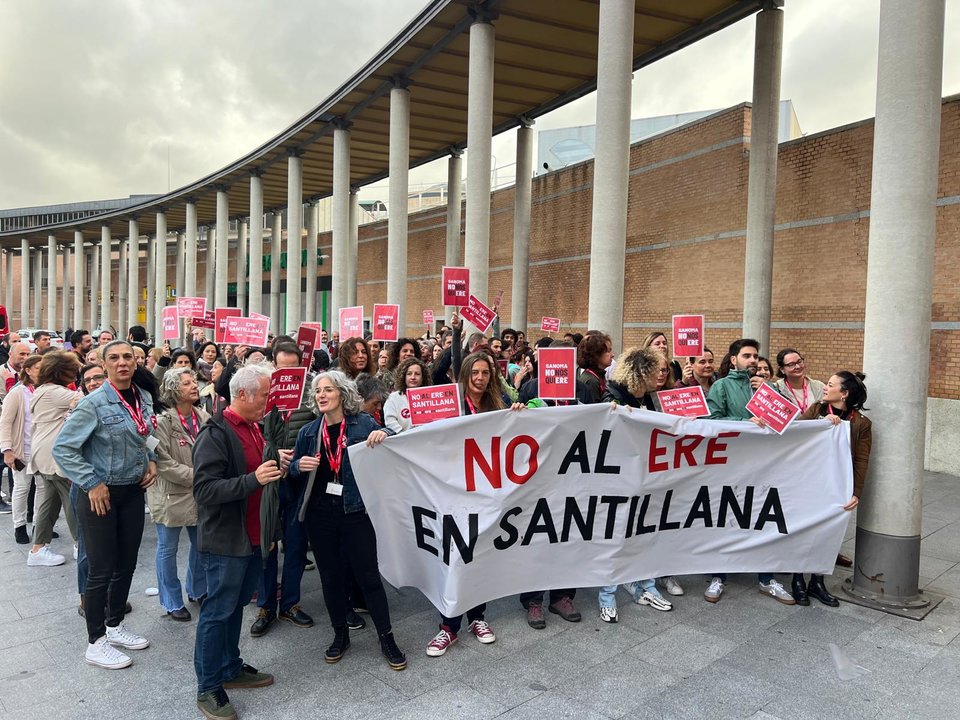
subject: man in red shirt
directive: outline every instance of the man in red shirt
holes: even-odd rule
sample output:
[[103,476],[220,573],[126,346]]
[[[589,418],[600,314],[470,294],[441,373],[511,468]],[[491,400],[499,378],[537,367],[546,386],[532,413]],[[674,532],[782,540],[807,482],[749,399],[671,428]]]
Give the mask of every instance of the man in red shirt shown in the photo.
[[272,368],[265,364],[248,364],[237,371],[230,381],[231,403],[219,417],[212,418],[201,430],[194,447],[194,493],[198,510],[197,535],[201,561],[206,567],[208,595],[201,608],[196,635],[194,663],[198,681],[198,707],[207,719],[232,720],[237,717],[225,689],[264,687],[273,684],[273,676],[245,664],[240,657],[239,640],[243,612],[258,584],[261,572],[261,543],[273,544],[278,538],[261,538],[260,503],[263,485],[280,480],[292,456],[291,451],[281,451],[281,467],[274,460],[263,462],[264,440],[258,423],[263,418]]

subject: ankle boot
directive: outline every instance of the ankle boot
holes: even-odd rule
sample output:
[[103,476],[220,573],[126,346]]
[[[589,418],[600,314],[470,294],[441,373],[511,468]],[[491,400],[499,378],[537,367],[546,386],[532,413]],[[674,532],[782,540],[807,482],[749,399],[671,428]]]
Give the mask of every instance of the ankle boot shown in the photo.
[[349,632],[345,625],[340,627],[335,627],[335,638],[325,653],[325,661],[330,664],[339,662],[350,645]]
[[828,592],[824,584],[822,575],[811,575],[810,582],[807,587],[807,592],[809,596],[816,598],[826,605],[832,607],[839,607],[839,600]]
[[388,632],[380,635],[380,644],[382,653],[387,660],[390,667],[394,670],[400,671],[406,669],[407,665],[406,655],[398,648],[392,632]]
[[792,581],[792,595],[797,605],[806,606],[810,605],[807,589],[803,574],[794,574]]

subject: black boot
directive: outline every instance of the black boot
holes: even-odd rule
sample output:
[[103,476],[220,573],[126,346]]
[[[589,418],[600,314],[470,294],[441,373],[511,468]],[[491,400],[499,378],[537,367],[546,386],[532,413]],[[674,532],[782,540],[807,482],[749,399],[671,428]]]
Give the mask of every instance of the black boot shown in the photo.
[[350,645],[349,635],[349,631],[345,625],[340,627],[335,627],[335,638],[325,653],[325,661],[330,664],[336,663],[340,661]]
[[393,670],[401,671],[407,668],[407,660],[405,654],[401,651],[397,645],[392,632],[388,632],[380,636],[380,644],[382,653]]
[[824,584],[822,575],[811,575],[810,582],[807,587],[807,592],[810,597],[816,598],[826,605],[832,607],[839,607],[839,600],[828,592]]
[[798,574],[794,573],[792,581],[792,595],[797,605],[806,606],[810,605],[807,589],[803,574]]

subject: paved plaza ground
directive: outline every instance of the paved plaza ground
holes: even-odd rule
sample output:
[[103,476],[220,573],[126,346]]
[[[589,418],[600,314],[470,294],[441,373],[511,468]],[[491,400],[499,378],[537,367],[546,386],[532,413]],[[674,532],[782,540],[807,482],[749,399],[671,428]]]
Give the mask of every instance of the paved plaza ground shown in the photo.
[[[423,650],[436,628],[437,614],[418,591],[388,589],[396,636],[409,658],[409,669],[394,673],[380,656],[372,628],[352,633],[352,647],[339,665],[325,665],[322,655],[331,638],[316,571],[306,575],[302,606],[319,621],[308,631],[277,622],[267,636],[255,640],[247,632],[256,610],[248,606],[241,644],[244,660],[277,676],[276,685],[262,690],[230,692],[242,720],[301,718],[578,718],[818,718],[960,718],[960,478],[928,473],[925,479],[921,581],[924,587],[948,597],[922,623],[842,603],[840,608],[783,606],[758,594],[754,582],[744,576],[733,577],[721,602],[712,606],[701,599],[707,580],[694,576],[681,578],[687,592],[668,614],[632,604],[621,590],[619,625],[604,625],[597,616],[596,589],[582,589],[575,600],[585,619],[576,625],[549,614],[546,630],[530,630],[516,596],[490,603],[487,616],[499,640],[483,647],[465,633],[443,658],[428,658]],[[0,517],[0,718],[14,720],[127,718],[169,720],[198,717],[192,659],[195,624],[170,621],[144,589],[157,584],[154,569],[155,533],[148,519],[131,596],[134,610],[127,623],[152,641],[149,650],[131,653],[135,662],[130,670],[108,671],[85,664],[86,628],[77,613],[75,561],[58,568],[27,568],[27,547],[14,544],[10,515]],[[840,681],[827,644],[836,642],[853,662],[870,671],[856,679]],[[70,543],[61,537],[53,547],[70,558]],[[840,569],[827,584],[839,595]],[[853,521],[843,548],[852,554]]]

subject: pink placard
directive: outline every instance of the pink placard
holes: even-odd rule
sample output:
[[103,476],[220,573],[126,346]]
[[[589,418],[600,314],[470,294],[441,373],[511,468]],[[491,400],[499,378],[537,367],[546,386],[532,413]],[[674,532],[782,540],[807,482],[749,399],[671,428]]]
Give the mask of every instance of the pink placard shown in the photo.
[[232,316],[227,318],[223,342],[229,344],[245,345],[261,347],[266,346],[269,332],[269,319],[262,317],[257,318]]
[[226,329],[227,318],[232,317],[238,317],[242,316],[242,310],[238,308],[215,308],[215,341],[217,344],[226,342],[224,336]]
[[162,321],[163,337],[164,341],[178,338],[180,334],[179,329],[179,319],[177,306],[172,305],[162,308]]
[[538,352],[538,397],[542,399],[561,400],[572,400],[576,398],[576,357],[577,349],[572,347],[563,347],[559,348],[543,347]]
[[466,305],[470,294],[469,281],[470,275],[469,268],[445,266],[442,269],[442,301],[444,305],[460,307]]
[[319,333],[321,332],[322,328],[320,323],[306,322],[302,322],[300,327],[304,327],[314,329]]
[[[270,387],[266,405],[266,413],[275,407],[282,411],[291,411],[300,407],[302,399],[307,369],[303,367],[294,367],[292,368],[279,368],[273,371],[271,376]],[[257,320],[262,320],[262,318],[251,318]]]
[[542,317],[540,330],[544,332],[553,333],[559,332],[560,326],[560,319],[551,317]]
[[673,357],[694,356],[699,356],[703,354],[704,320],[704,315],[673,315]]
[[206,297],[178,297],[176,301],[176,306],[178,318],[184,318],[191,319],[204,317],[206,310]]
[[202,317],[193,317],[190,321],[193,328],[210,329],[215,329],[216,325],[216,321],[215,312],[211,310],[205,311]]
[[399,305],[395,304],[375,304],[374,307],[372,321],[372,339],[376,341],[385,342],[396,342],[398,338],[399,326],[398,328],[399,310]]
[[309,368],[313,360],[313,353],[319,338],[319,329],[304,323],[299,327],[296,338],[296,342],[302,353],[302,360],[301,365],[305,368]]
[[363,316],[364,310],[363,306],[355,306],[351,307],[341,308],[339,312],[339,330],[341,342],[351,337],[362,337],[363,333]]
[[492,309],[488,307],[474,295],[470,295],[467,305],[461,309],[461,316],[478,328],[481,332],[485,333],[493,322],[497,315]]
[[754,416],[761,419],[772,429],[779,434],[783,433],[800,413],[800,408],[785,398],[767,383],[762,383],[747,404],[746,409]]
[[668,414],[689,417],[703,417],[710,414],[703,391],[700,385],[689,387],[682,387],[656,392],[657,402],[661,412]]
[[411,424],[416,426],[447,418],[461,416],[461,403],[459,385],[455,383],[407,389],[406,394],[410,410]]
[[250,312],[249,317],[259,319],[264,319],[269,321],[270,317],[269,316],[254,312]]
[[435,322],[433,310],[423,310],[422,315],[423,324],[428,326],[432,326]]

